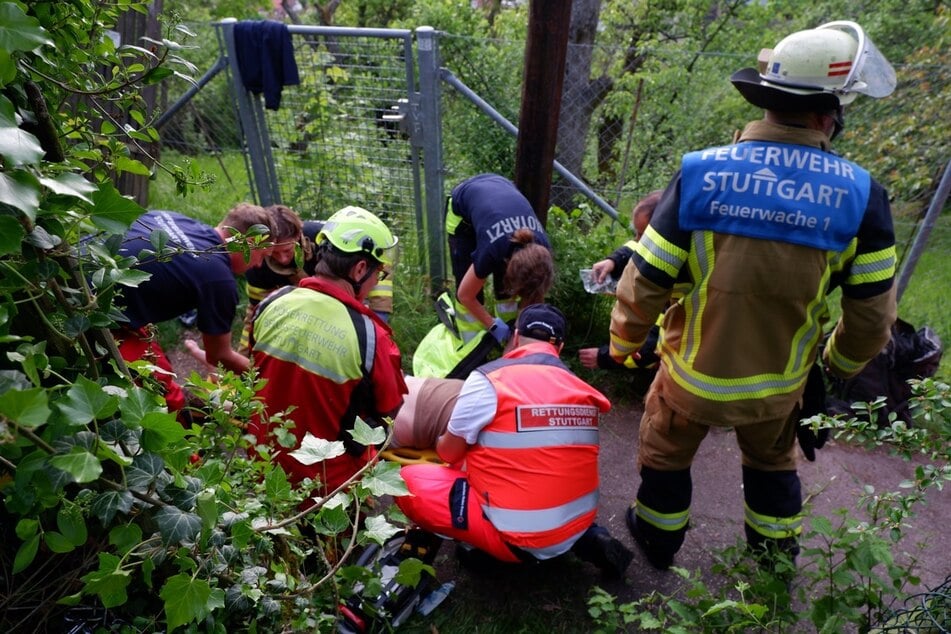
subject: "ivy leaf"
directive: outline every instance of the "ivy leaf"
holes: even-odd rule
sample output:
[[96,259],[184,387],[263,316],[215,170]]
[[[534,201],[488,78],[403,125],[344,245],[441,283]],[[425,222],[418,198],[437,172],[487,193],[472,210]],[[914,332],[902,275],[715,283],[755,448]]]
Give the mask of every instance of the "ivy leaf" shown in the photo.
[[129,487],[142,490],[147,489],[155,482],[164,471],[165,465],[163,459],[159,456],[153,453],[147,453],[136,456],[133,460],[133,465],[127,470],[126,477],[126,481]]
[[68,172],[59,175],[55,178],[40,177],[40,183],[56,194],[71,196],[82,200],[88,203],[92,203],[91,198],[86,195],[97,191],[98,187],[88,181],[79,174]]
[[131,466],[134,463],[132,457],[121,454],[111,447],[103,443],[98,443],[96,446],[95,455],[100,461],[109,460],[120,466],[125,467]]
[[20,246],[22,241],[26,234],[22,225],[12,216],[5,215],[0,217],[0,256],[7,255],[20,252]]
[[30,165],[39,163],[45,153],[37,138],[32,134],[16,127],[3,127],[0,136],[0,154],[10,166]]
[[160,597],[164,600],[168,627],[169,631],[193,621],[201,621],[215,609],[224,607],[224,592],[219,588],[211,588],[207,581],[200,579],[194,579],[188,574],[178,574],[168,579],[160,593]]
[[372,516],[366,518],[364,536],[368,539],[382,545],[391,537],[400,532],[401,529],[391,524],[382,516]]
[[26,236],[25,241],[29,244],[43,250],[49,250],[54,248],[61,243],[61,237],[50,234],[44,227],[38,225]]
[[347,529],[350,525],[350,519],[345,506],[341,505],[326,505],[320,509],[315,519],[316,529],[320,534],[329,535],[335,535],[340,533]]
[[131,580],[129,572],[120,568],[121,560],[113,554],[101,552],[99,556],[99,569],[82,576],[81,580],[85,582],[83,592],[87,594],[95,594],[99,596],[105,608],[117,607],[127,602],[127,596],[126,589]]
[[93,420],[106,418],[112,415],[118,408],[118,399],[106,393],[100,385],[80,375],[70,388],[65,399],[56,404],[73,426],[85,425]]
[[394,462],[386,461],[380,461],[361,479],[360,485],[367,488],[374,496],[391,495],[397,496],[406,495],[408,491],[406,484],[400,474],[400,465]]
[[319,438],[307,432],[301,442],[300,448],[288,454],[304,465],[309,466],[319,462],[332,459],[345,453],[345,447],[343,443],[339,441],[329,441],[325,439]]
[[196,505],[196,509],[202,521],[202,524],[205,529],[209,529],[217,523],[218,517],[218,512],[215,488],[206,488],[197,496]]
[[89,330],[92,325],[88,317],[84,315],[73,315],[66,320],[63,330],[68,337],[77,338],[83,333]]
[[[137,175],[146,176],[150,176],[151,173],[148,168],[140,161],[123,156],[116,156],[114,163],[114,167],[117,172],[126,172]],[[149,140],[147,137],[145,141]]]
[[142,419],[148,412],[157,411],[157,406],[151,393],[140,387],[134,387],[128,393],[127,398],[123,399],[120,405],[120,411],[125,425],[131,428],[138,428],[141,424]]
[[39,205],[39,189],[37,181],[30,175],[25,172],[17,170],[12,172],[0,172],[0,202],[15,208],[24,213],[31,221],[35,221]]
[[14,3],[5,2],[0,5],[0,49],[11,51],[30,51],[41,45],[53,45],[52,41],[47,37],[46,32],[40,25],[39,21],[26,15],[18,5]]
[[150,451],[157,451],[176,444],[185,438],[186,431],[176,419],[175,414],[157,411],[153,411],[146,414],[140,419],[140,423],[144,430],[141,441],[144,448]]
[[145,210],[133,201],[121,195],[111,183],[106,182],[101,185],[93,197],[93,213],[90,219],[96,227],[112,233],[124,233],[135,219],[139,217]]
[[275,501],[286,499],[291,493],[291,486],[283,469],[278,468],[270,470],[265,477],[265,491],[268,500]]
[[10,390],[0,395],[0,414],[24,427],[36,428],[46,423],[51,413],[48,403],[46,391],[40,387],[20,391]]
[[425,572],[435,577],[435,569],[431,566],[414,557],[411,557],[400,562],[397,572],[394,577],[394,581],[404,586],[416,587],[420,582],[422,577],[422,573]]
[[32,562],[37,554],[40,541],[40,535],[36,534],[22,544],[16,553],[12,570],[12,573],[15,574],[27,568]]
[[164,506],[156,513],[155,518],[164,541],[168,544],[193,541],[201,529],[201,520],[198,515],[186,512],[174,506]]
[[124,556],[142,541],[142,529],[136,524],[129,524],[116,526],[109,532],[109,543],[117,548],[118,552]]
[[90,515],[95,515],[104,527],[109,526],[118,512],[128,515],[132,508],[135,502],[135,497],[130,489],[124,489],[120,491],[105,491],[96,496],[89,509]]
[[371,427],[358,416],[355,421],[354,428],[350,432],[353,438],[356,442],[365,446],[369,446],[378,445],[384,442],[386,438],[386,431],[383,426],[377,427]]
[[55,456],[50,459],[50,464],[55,467],[70,474],[75,482],[80,483],[85,483],[94,481],[102,474],[102,467],[99,461],[94,455],[87,451],[79,448],[74,448],[70,453],[63,455],[59,455]]

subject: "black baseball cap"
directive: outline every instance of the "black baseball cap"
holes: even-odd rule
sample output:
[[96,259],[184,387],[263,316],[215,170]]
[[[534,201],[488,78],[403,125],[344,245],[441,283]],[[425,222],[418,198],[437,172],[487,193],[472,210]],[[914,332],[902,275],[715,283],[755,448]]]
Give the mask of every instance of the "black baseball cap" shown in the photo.
[[546,303],[531,304],[522,310],[517,318],[516,329],[523,336],[550,342],[554,344],[559,344],[565,340],[567,325],[567,321],[564,315],[558,308]]

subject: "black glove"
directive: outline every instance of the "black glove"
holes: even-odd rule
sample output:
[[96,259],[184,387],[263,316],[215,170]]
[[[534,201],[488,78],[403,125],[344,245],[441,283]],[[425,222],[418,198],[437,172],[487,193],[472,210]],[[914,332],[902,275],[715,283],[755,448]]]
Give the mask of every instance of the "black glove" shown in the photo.
[[823,447],[829,436],[830,428],[821,428],[814,432],[812,428],[809,424],[800,424],[797,428],[797,436],[798,442],[806,459],[811,462],[815,462],[815,450]]
[[[825,414],[825,384],[822,369],[818,364],[814,364],[810,370],[803,393],[803,403],[800,413],[800,418],[807,418],[820,414]],[[811,462],[815,462],[815,450],[822,448],[828,439],[830,431],[828,428],[820,428],[815,432],[810,424],[804,424],[800,421],[797,427],[797,439],[806,459]]]

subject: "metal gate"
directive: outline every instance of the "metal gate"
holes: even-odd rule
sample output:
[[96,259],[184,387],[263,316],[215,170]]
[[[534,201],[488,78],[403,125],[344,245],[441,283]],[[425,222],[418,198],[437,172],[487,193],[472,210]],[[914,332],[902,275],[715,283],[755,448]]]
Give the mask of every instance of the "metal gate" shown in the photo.
[[[430,27],[408,30],[304,26],[288,25],[300,80],[299,85],[283,87],[278,110],[265,109],[262,95],[249,92],[240,80],[235,52],[234,19],[216,24],[220,48],[227,59],[235,105],[244,139],[243,150],[255,198],[262,204],[285,203],[306,218],[322,218],[347,205],[362,206],[382,217],[407,245],[402,257],[418,256],[419,265],[427,264],[431,280],[438,286],[445,277],[445,258],[439,125],[421,126],[420,120],[439,122],[438,99],[435,95],[435,35]],[[421,74],[418,89],[415,70],[417,63],[434,70]]]

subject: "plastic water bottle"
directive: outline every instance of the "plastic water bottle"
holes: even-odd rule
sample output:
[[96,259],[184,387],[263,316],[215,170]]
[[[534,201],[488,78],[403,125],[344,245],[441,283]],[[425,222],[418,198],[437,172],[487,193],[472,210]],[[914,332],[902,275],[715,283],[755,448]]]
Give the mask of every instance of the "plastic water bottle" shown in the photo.
[[454,581],[449,581],[444,583],[427,595],[419,604],[416,610],[420,615],[427,616],[446,599],[455,587]]

